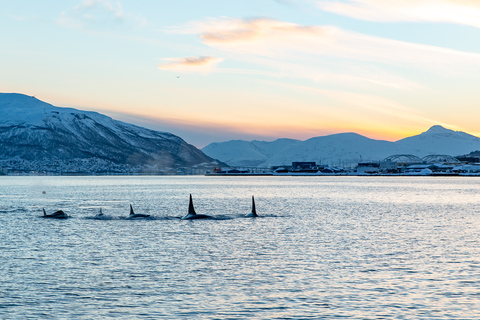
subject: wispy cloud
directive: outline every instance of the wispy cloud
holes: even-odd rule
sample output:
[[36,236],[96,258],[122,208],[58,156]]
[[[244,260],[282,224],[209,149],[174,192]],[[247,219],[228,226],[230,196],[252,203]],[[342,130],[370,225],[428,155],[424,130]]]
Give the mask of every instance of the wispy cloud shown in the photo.
[[452,125],[440,121],[431,117],[420,114],[418,110],[412,108],[401,104],[393,100],[376,95],[354,93],[343,91],[323,90],[319,90],[320,93],[329,97],[346,105],[351,105],[358,108],[358,110],[364,110],[373,114],[383,114],[392,119],[401,119],[407,122],[415,122],[419,124],[427,123],[432,125],[437,124],[452,127]]
[[176,58],[168,58],[164,59],[166,63],[159,65],[159,69],[163,70],[167,70],[183,72],[208,72],[219,63],[224,59],[220,59],[222,58],[203,56],[198,57]]
[[62,26],[80,29],[102,28],[114,25],[122,25],[126,24],[136,26],[142,26],[147,22],[142,16],[124,12],[122,5],[119,1],[99,0],[85,0],[80,4],[62,12],[58,22]]
[[8,17],[15,20],[22,21],[28,21],[33,19],[28,17],[15,15],[9,14],[7,14],[7,18]]
[[[177,31],[192,34],[198,34],[203,43],[235,58],[248,60],[264,67],[282,69],[279,76],[284,72],[289,77],[307,78],[324,82],[332,88],[332,84],[341,86],[341,90],[320,90],[312,89],[320,98],[329,100],[346,110],[363,110],[367,114],[384,117],[382,119],[400,119],[414,123],[441,123],[398,102],[378,95],[359,94],[349,90],[348,85],[355,83],[368,83],[375,86],[387,86],[391,88],[409,88],[414,90],[422,88],[422,84],[416,83],[416,78],[408,80],[404,77],[419,73],[424,77],[440,75],[445,79],[461,74],[471,74],[472,70],[480,70],[480,55],[444,48],[401,41],[366,35],[331,26],[306,26],[270,19],[238,19],[222,18],[192,23]],[[429,81],[427,86],[433,85]]]
[[427,123],[431,125],[438,124],[450,127],[454,127],[453,125],[441,122],[430,115],[424,115],[421,111],[389,98],[366,93],[350,92],[345,90],[323,89],[317,87],[292,84],[279,84],[287,90],[292,89],[306,94],[313,93],[318,95],[318,101],[324,101],[323,98],[327,98],[334,104],[328,103],[321,109],[324,111],[329,108],[338,108],[340,105],[344,113],[363,115],[383,115],[384,119],[395,120],[401,119],[406,123],[424,124]]
[[297,37],[328,37],[327,30],[316,27],[302,26],[296,24],[269,19],[214,19],[197,25],[201,30],[200,38],[206,43],[212,45],[217,44],[230,45],[262,41],[268,39],[276,40]]
[[261,56],[281,60],[295,61],[313,66],[321,62],[320,56],[333,58],[401,66],[410,65],[420,68],[443,72],[459,72],[459,66],[480,66],[480,55],[427,45],[417,44],[361,34],[330,26],[304,26],[292,23],[269,19],[240,19],[222,18],[192,23],[181,28],[176,28],[174,32],[198,34],[203,43],[218,50],[253,56]]
[[402,0],[349,0],[345,1],[331,0],[316,0],[318,7],[323,10],[363,20],[386,22],[395,21],[409,21],[440,22],[467,25],[480,28],[480,1],[474,0]]
[[433,46],[411,43],[376,37],[348,31],[333,26],[303,26],[286,22],[268,19],[251,19],[247,20],[235,19],[217,19],[197,24],[198,31],[203,42],[209,46],[224,50],[276,58],[294,58],[308,60],[318,60],[318,56],[329,56],[339,58],[376,62],[404,64],[415,64],[419,66],[428,66],[436,68],[457,62],[474,61],[480,64],[480,55],[462,52]]

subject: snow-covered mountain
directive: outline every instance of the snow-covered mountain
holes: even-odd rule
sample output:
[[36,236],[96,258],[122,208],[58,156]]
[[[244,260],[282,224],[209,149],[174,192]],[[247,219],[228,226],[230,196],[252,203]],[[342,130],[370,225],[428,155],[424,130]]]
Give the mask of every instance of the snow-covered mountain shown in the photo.
[[254,167],[260,164],[268,162],[269,159],[279,154],[288,153],[287,150],[300,143],[301,141],[290,139],[279,139],[272,142],[259,141],[255,140],[250,142],[240,140],[236,140],[220,143],[212,143],[201,150],[205,153],[215,154],[224,163],[234,166],[241,166]]
[[94,112],[82,111],[70,108],[60,108],[41,101],[33,97],[14,93],[0,93],[0,161],[22,161],[42,163],[55,163],[76,161],[88,159],[87,167],[93,163],[103,163],[107,165],[148,168],[154,171],[169,171],[176,170],[181,167],[192,167],[202,165],[216,165],[215,160],[207,156],[202,152],[179,137],[169,133],[151,130],[115,120],[107,116]]
[[410,137],[394,142],[370,139],[355,133],[342,133],[312,138],[305,141],[282,139],[271,142],[250,141],[250,142],[237,140],[220,143],[213,143],[203,148],[203,152],[213,158],[218,159],[232,166],[253,166],[264,167],[288,165],[295,161],[314,161],[320,164],[336,166],[350,166],[362,161],[379,161],[391,155],[400,154],[410,154],[422,157],[433,154],[459,155],[469,153],[476,150],[480,150],[480,138],[466,133],[450,130],[437,125],[419,135]]
[[455,131],[443,128],[442,126],[437,125],[433,126],[427,131],[415,136],[409,137],[394,142],[399,145],[402,149],[408,151],[409,154],[413,154],[419,156],[423,156],[433,154],[443,154],[455,156],[469,153],[473,151],[480,150],[480,138],[460,131]]

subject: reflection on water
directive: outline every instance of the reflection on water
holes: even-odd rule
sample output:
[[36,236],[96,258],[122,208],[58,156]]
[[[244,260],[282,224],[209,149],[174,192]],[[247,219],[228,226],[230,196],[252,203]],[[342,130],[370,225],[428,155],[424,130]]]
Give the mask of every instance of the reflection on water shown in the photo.
[[[477,319],[480,308],[479,178],[391,177],[15,177],[0,177],[0,248],[0,319],[51,318],[248,319],[308,319],[331,318],[369,319],[399,318],[410,319]],[[190,192],[194,198],[196,212],[224,218],[217,220],[182,221],[178,218],[186,214]],[[63,221],[38,218],[43,208],[50,212],[61,209],[73,217]],[[131,203],[136,212],[150,214],[154,219],[125,220]],[[250,211],[252,194],[255,198],[259,219],[243,218]],[[100,209],[113,219],[92,220]]]

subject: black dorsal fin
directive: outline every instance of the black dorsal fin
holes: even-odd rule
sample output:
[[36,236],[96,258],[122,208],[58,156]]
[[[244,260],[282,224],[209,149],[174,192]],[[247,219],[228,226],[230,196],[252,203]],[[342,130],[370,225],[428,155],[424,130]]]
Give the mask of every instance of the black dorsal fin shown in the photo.
[[130,215],[134,215],[134,213],[131,203],[130,206]]
[[257,217],[257,214],[255,204],[254,196],[252,196],[252,216]]
[[43,215],[46,216],[47,215],[45,209],[43,207]]
[[188,215],[196,215],[196,214],[193,204],[192,195],[190,194],[189,206],[188,211]]

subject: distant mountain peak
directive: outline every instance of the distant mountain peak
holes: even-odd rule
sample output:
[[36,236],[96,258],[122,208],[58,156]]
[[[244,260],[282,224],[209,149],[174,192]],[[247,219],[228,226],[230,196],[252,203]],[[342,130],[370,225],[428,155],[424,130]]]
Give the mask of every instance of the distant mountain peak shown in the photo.
[[435,134],[442,133],[451,133],[456,131],[448,129],[447,129],[440,125],[434,125],[428,129],[425,133],[431,133]]
[[42,101],[33,96],[17,93],[0,93],[0,99],[2,102],[2,106],[7,107],[31,108],[42,108],[46,106],[53,107],[52,105]]

